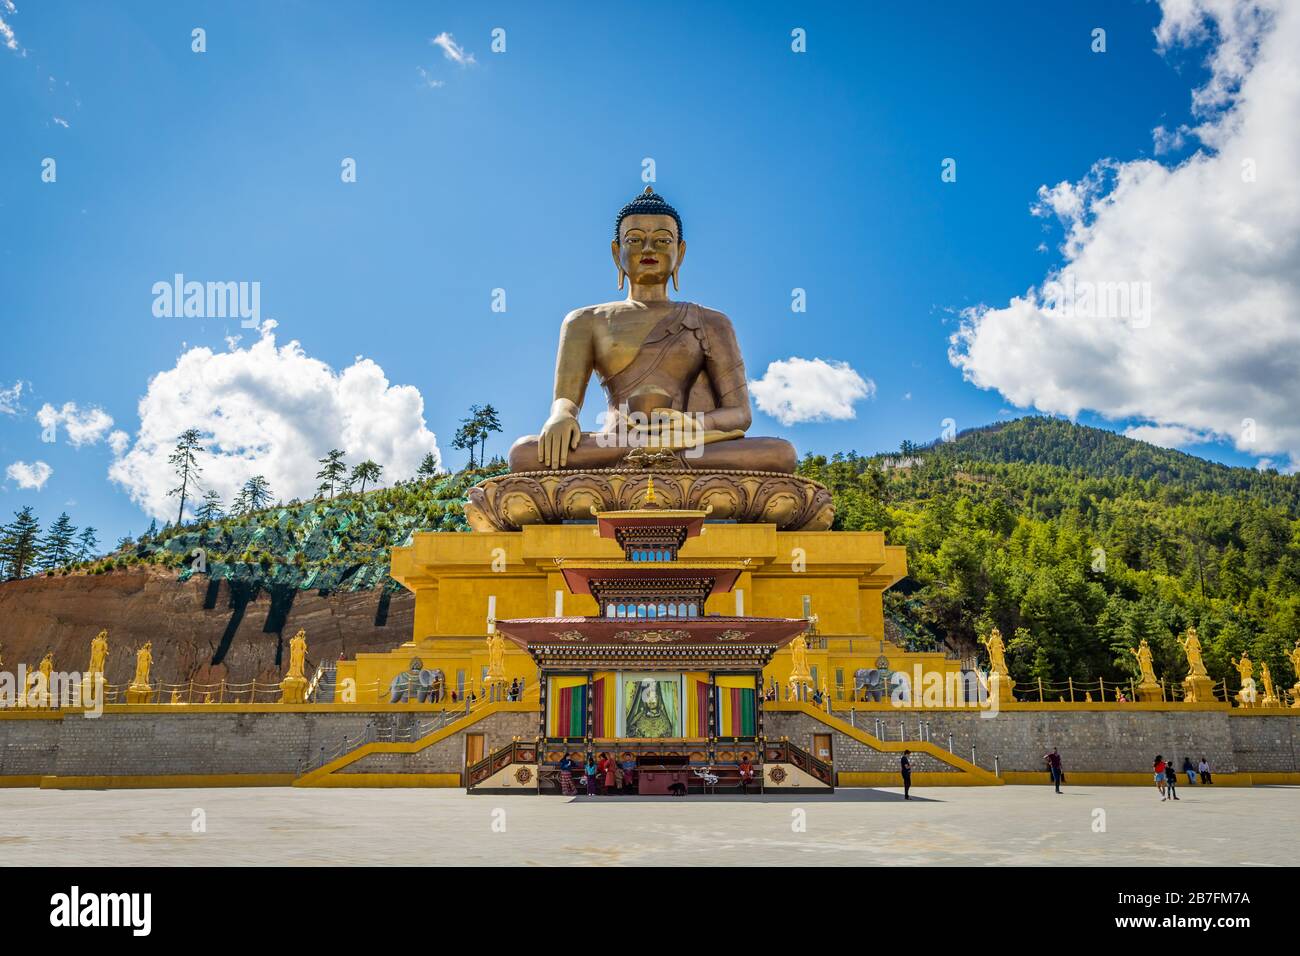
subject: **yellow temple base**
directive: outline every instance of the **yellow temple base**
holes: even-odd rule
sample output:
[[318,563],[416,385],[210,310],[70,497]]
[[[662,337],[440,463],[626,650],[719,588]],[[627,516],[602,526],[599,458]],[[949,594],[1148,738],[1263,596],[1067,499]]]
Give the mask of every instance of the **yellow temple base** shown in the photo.
[[[489,620],[599,615],[594,598],[569,592],[556,559],[574,567],[585,562],[620,562],[624,555],[616,541],[600,537],[593,524],[531,525],[518,532],[420,533],[409,546],[393,549],[391,576],[415,594],[414,638],[389,652],[365,654],[337,664],[336,699],[339,703],[389,703],[392,681],[418,658],[422,669],[442,672],[445,682],[444,701],[453,690],[481,695],[489,664]],[[779,532],[773,524],[709,523],[680,549],[680,561],[739,566],[740,572],[732,591],[710,595],[703,614],[796,618],[815,614],[818,630],[808,638],[807,662],[813,690],[825,689],[837,701],[853,697],[855,670],[875,668],[882,651],[894,671],[960,675],[960,663],[940,653],[910,652],[884,639],[883,592],[906,575],[906,548],[885,545],[883,532]],[[505,683],[517,680],[535,701],[538,669],[524,651],[512,647],[505,652]],[[764,686],[788,687],[792,662],[790,650],[782,649],[763,672]]]

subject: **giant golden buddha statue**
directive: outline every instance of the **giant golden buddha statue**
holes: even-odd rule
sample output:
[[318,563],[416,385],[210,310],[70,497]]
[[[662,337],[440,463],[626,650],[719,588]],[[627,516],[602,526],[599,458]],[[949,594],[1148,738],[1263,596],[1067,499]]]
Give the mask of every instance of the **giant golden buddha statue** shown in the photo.
[[[466,515],[475,530],[516,530],[522,525],[588,519],[592,510],[640,507],[648,490],[650,470],[660,475],[662,506],[712,509],[715,518],[776,523],[781,530],[829,528],[833,515],[829,492],[820,484],[794,476],[797,459],[793,445],[780,438],[745,437],[753,417],[744,363],[732,324],[723,312],[668,298],[668,282],[676,289],[686,250],[680,214],[649,187],[618,212],[610,248],[625,299],[580,308],[567,314],[561,329],[550,412],[539,434],[517,439],[509,453],[510,474],[484,481],[470,491]],[[600,431],[584,433],[577,419],[593,372],[606,391],[607,405]]]
[[[742,469],[793,474],[797,461],[792,444],[778,438],[744,438],[752,417],[745,367],[732,325],[726,314],[693,303],[672,301],[666,292],[670,278],[676,290],[686,247],[679,213],[650,187],[618,212],[611,248],[620,290],[628,288],[626,299],[575,309],[563,321],[556,364],[553,403],[540,435],[519,438],[510,451],[510,470],[615,468],[634,447],[664,450],[680,454],[696,468]],[[608,396],[603,430],[584,434],[577,420],[593,370]]]

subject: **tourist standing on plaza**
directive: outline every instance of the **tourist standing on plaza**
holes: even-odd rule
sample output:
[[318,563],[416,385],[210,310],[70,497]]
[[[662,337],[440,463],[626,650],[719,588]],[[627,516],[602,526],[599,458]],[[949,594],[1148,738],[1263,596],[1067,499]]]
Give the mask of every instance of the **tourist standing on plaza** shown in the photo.
[[1058,749],[1054,747],[1051,752],[1044,755],[1044,759],[1047,765],[1056,793],[1060,794],[1062,792],[1060,788],[1063,781],[1063,776],[1061,760]]
[[630,752],[624,752],[624,759],[622,764],[623,780],[622,786],[625,793],[629,793],[634,792],[636,762]]
[[1179,800],[1176,794],[1176,788],[1178,776],[1177,771],[1171,759],[1166,765],[1165,771],[1167,788],[1169,796],[1174,800]]
[[586,757],[584,767],[585,783],[587,795],[596,795],[597,775],[598,770],[594,754],[589,753]]
[[1162,802],[1167,799],[1165,788],[1166,787],[1165,764],[1162,755],[1157,754],[1153,763],[1153,769],[1155,782],[1161,797]]
[[1196,784],[1196,772],[1189,757],[1185,756],[1182,766],[1182,770],[1187,776],[1189,786]]
[[910,750],[904,750],[903,754],[900,761],[900,768],[902,779],[905,799],[910,799],[911,773]]
[[565,795],[576,795],[576,790],[573,780],[572,775],[574,764],[569,752],[565,751],[559,764],[561,793]]
[[1198,769],[1200,777],[1200,782],[1207,785],[1212,783],[1211,776],[1211,768],[1206,758],[1202,757],[1199,763]]
[[612,756],[605,754],[604,756],[605,774],[605,790],[608,795],[612,795],[617,793],[617,766],[615,761]]

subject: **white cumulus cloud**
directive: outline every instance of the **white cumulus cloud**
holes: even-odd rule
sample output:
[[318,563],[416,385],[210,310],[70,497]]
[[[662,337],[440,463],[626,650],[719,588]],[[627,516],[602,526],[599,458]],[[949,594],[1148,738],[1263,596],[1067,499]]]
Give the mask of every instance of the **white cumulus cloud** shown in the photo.
[[1277,0],[1165,0],[1155,40],[1162,51],[1180,45],[1208,43],[1210,78],[1191,94],[1196,125],[1178,132],[1202,144],[1187,160],[1169,167],[1153,160],[1101,160],[1078,181],[1040,189],[1035,215],[1056,215],[1064,225],[1063,264],[1003,307],[970,309],[950,343],[949,359],[977,386],[997,390],[1017,405],[1072,417],[1087,408],[1112,418],[1154,423],[1133,429],[1144,440],[1185,444],[1226,438],[1248,454],[1285,453],[1300,462],[1300,229],[1300,180],[1293,167],[1300,148],[1300,75],[1294,52],[1300,48],[1300,3]]
[[16,381],[10,388],[0,388],[0,414],[17,415],[22,409],[20,401],[24,385],[22,381]]
[[174,368],[155,374],[139,404],[140,428],[128,450],[118,432],[109,436],[110,445],[124,446],[108,473],[149,516],[175,518],[177,499],[166,494],[178,484],[168,459],[180,434],[191,427],[200,431],[205,452],[199,455],[202,488],[216,490],[228,508],[240,486],[253,475],[265,476],[276,499],[308,498],[316,492],[318,460],[334,447],[344,450],[350,466],[371,458],[385,468],[381,485],[412,477],[427,452],[441,462],[436,436],[425,427],[423,398],[415,386],[390,384],[379,364],[361,357],[340,371],[306,354],[296,340],[278,347],[269,320],[254,344],[217,353],[206,347],[191,348],[179,357]]
[[1210,442],[1222,437],[1177,425],[1165,425],[1147,424],[1126,428],[1123,434],[1127,437],[1161,447],[1175,449]]
[[855,415],[854,403],[874,396],[876,386],[872,380],[863,378],[845,362],[792,357],[770,363],[762,378],[750,382],[749,387],[758,408],[787,426],[802,422],[853,419]]
[[56,409],[49,403],[44,404],[36,415],[37,420],[44,430],[57,430],[58,426],[62,425],[67,435],[67,441],[75,447],[96,443],[104,438],[113,425],[113,420],[102,408],[92,407],[82,410],[73,402],[66,402],[60,409]]
[[17,483],[20,488],[40,491],[53,473],[53,469],[46,463],[40,460],[30,463],[22,461],[16,461],[8,466],[6,470],[6,476]]
[[466,51],[464,47],[456,43],[452,35],[445,31],[430,40],[431,45],[438,47],[442,50],[446,58],[462,66],[472,65],[476,63],[474,55]]

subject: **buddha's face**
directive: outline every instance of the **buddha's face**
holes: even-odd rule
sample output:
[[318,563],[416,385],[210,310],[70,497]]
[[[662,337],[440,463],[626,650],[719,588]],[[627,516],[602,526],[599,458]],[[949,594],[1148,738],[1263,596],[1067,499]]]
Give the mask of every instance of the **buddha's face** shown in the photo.
[[611,244],[612,255],[616,263],[627,275],[633,284],[663,285],[677,269],[684,257],[686,245],[679,238],[675,219],[666,215],[629,215],[621,223],[619,240]]

